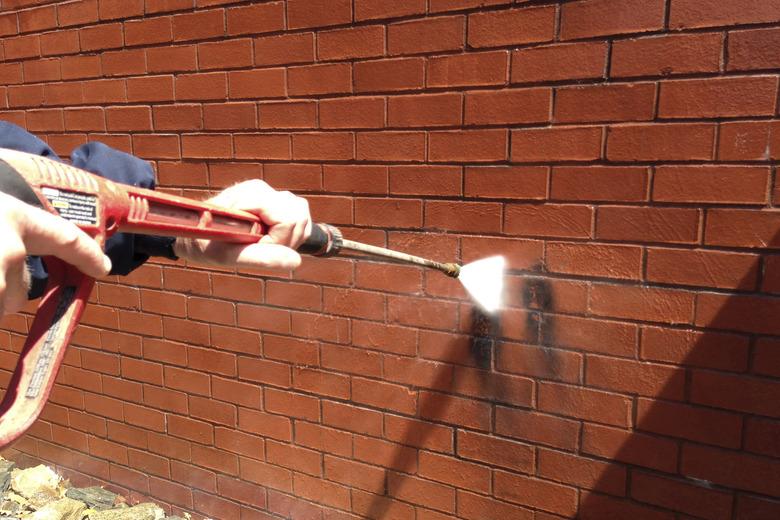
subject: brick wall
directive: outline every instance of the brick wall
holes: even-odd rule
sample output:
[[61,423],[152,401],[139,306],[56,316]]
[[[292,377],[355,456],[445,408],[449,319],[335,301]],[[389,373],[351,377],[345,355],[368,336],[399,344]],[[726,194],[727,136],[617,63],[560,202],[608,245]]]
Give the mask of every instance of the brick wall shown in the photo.
[[[780,0],[297,0],[252,2],[210,0],[0,1],[0,101],[3,116],[44,137],[61,154],[88,140],[100,140],[154,162],[162,188],[197,198],[251,176],[308,196],[315,218],[341,226],[349,237],[451,262],[502,253],[509,259],[508,308],[495,320],[475,313],[458,284],[434,272],[370,261],[308,259],[296,273],[240,274],[152,262],[125,279],[100,281],[42,418],[10,454],[22,460],[54,463],[77,482],[103,483],[136,499],[148,497],[199,518],[340,520],[364,518],[411,520],[600,518],[684,519],[775,519],[780,517],[780,260],[780,190],[774,169],[779,153]],[[7,317],[0,340],[5,381],[31,315]]]

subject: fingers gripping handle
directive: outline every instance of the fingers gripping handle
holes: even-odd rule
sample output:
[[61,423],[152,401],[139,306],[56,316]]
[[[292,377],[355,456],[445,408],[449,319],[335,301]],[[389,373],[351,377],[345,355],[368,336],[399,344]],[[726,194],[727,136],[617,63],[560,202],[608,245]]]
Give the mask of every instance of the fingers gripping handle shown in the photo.
[[88,300],[94,281],[73,267],[53,257],[46,257],[45,261],[49,272],[49,290],[40,303],[29,333],[0,407],[0,447],[10,444],[22,435],[36,420],[47,401],[70,340]]

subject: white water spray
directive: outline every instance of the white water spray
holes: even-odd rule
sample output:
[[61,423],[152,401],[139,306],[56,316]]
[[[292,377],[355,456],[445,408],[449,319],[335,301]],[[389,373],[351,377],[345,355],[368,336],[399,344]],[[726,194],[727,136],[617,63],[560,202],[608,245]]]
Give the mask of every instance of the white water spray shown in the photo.
[[500,310],[503,302],[504,276],[506,261],[503,256],[492,256],[461,266],[458,278],[466,290],[482,310],[489,314],[493,314]]

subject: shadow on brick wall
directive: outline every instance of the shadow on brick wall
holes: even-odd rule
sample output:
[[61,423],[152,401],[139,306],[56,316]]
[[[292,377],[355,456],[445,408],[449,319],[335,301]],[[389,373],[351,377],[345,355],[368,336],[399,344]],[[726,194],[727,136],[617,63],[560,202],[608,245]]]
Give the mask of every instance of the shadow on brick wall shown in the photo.
[[[697,292],[694,323],[696,328],[643,326],[639,358],[671,363],[676,370],[654,394],[635,398],[632,429],[625,430],[589,423],[584,424],[579,454],[590,459],[571,460],[570,474],[584,488],[581,493],[577,517],[584,519],[624,518],[649,518],[662,520],[678,518],[672,511],[693,517],[710,519],[767,520],[780,518],[780,420],[780,319],[780,298],[752,293],[733,293]],[[761,287],[761,270],[770,255],[763,251],[761,258],[747,271],[738,287]],[[780,238],[779,232],[767,246],[777,248]]]

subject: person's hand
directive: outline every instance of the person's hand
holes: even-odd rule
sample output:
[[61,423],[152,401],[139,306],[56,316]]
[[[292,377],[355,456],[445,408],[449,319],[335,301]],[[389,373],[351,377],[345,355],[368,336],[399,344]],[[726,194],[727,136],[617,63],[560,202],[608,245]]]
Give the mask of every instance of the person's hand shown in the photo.
[[17,312],[26,304],[29,285],[29,275],[26,265],[26,256],[55,256],[76,267],[85,274],[94,278],[105,276],[111,270],[111,262],[95,241],[71,222],[20,201],[4,193],[0,193],[0,317],[7,312]]
[[255,244],[239,245],[210,240],[178,238],[174,246],[174,253],[181,258],[199,263],[219,265],[224,267],[292,269],[300,264],[302,257],[294,250],[311,235],[312,224],[307,201],[287,191],[277,191],[262,180],[246,181],[226,189],[207,202],[227,208],[244,210],[259,216],[268,227],[268,232]]

